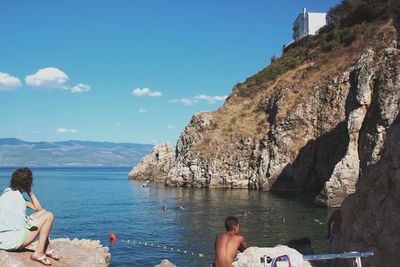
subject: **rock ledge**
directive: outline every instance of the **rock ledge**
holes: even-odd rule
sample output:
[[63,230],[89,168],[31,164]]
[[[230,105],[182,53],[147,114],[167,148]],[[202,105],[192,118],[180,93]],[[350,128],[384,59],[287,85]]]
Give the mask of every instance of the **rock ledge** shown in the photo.
[[[50,241],[55,252],[61,257],[61,261],[57,261],[50,259],[53,267],[75,267],[79,266],[92,267],[105,267],[109,265],[111,257],[108,247],[103,247],[98,240],[88,240],[82,239],[80,240],[76,239],[71,240],[68,238],[59,238]],[[36,242],[32,244],[25,250],[21,252],[11,252],[0,250],[0,267],[42,267],[43,265],[30,259],[31,251],[35,246]]]

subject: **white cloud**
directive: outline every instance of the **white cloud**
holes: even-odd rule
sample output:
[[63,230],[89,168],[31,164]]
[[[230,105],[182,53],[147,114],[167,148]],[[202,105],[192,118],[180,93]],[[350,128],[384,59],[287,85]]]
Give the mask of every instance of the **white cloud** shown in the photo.
[[186,106],[191,106],[195,103],[197,103],[197,100],[193,100],[186,98],[182,98],[178,99],[172,99],[168,101],[171,103],[181,103]]
[[158,91],[159,92],[150,92],[147,94],[151,97],[155,97],[163,95],[162,94],[162,93]]
[[228,97],[226,96],[210,96],[202,94],[203,95],[198,95],[193,98],[196,100],[203,100],[207,101],[208,104],[214,104],[219,101],[226,101],[224,100]]
[[91,86],[80,83],[73,87],[68,86],[64,83],[68,82],[69,78],[64,72],[57,68],[50,67],[46,68],[40,69],[34,74],[25,76],[25,83],[32,88],[36,90],[52,91],[61,90],[69,90],[73,93],[82,93],[90,90]]
[[78,131],[74,129],[60,128],[58,128],[57,131],[59,133],[78,133]]
[[115,122],[117,123],[114,123],[114,126],[118,127],[122,125],[123,124],[119,122]]
[[6,73],[1,73],[0,71],[0,91],[14,91],[21,87],[22,85],[19,78],[15,77],[12,76]]
[[66,90],[69,88],[64,85],[70,79],[64,72],[56,68],[49,67],[51,68],[46,68],[40,69],[34,74],[26,76],[25,79],[26,84],[34,89],[51,91],[52,90]]
[[72,93],[82,93],[90,90],[91,88],[91,86],[80,83],[79,84],[71,88],[70,89]]
[[171,129],[176,127],[172,125],[167,125],[166,128],[171,128]]
[[228,97],[226,96],[210,96],[202,94],[203,95],[198,95],[194,97],[190,98],[186,98],[174,99],[169,100],[170,103],[181,103],[186,106],[191,106],[201,101],[205,101],[209,104],[214,104],[220,101],[226,101],[224,100]]
[[162,94],[162,92],[156,91],[152,91],[151,89],[147,88],[137,88],[132,90],[132,95],[140,97],[147,96],[154,97],[161,96]]
[[157,145],[158,144],[158,140],[154,140],[156,139],[150,141],[150,143],[154,145]]
[[187,106],[191,106],[193,105],[193,101],[187,98],[183,98],[179,99],[179,101],[180,102],[185,105]]
[[141,108],[137,111],[140,113],[145,113],[148,111],[143,108]]
[[226,95],[224,96],[214,96],[215,101],[224,101],[229,97]]

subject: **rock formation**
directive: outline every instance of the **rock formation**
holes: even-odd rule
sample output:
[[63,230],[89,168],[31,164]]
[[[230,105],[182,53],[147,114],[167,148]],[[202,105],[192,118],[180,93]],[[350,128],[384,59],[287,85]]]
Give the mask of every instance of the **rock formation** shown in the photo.
[[[59,239],[50,240],[54,250],[62,259],[59,261],[55,261],[50,259],[53,267],[97,267],[108,266],[110,262],[111,256],[107,247],[102,247],[99,241],[81,239],[83,240],[74,239],[74,240],[59,238]],[[35,247],[36,243],[33,243],[25,250],[21,252],[8,252],[0,249],[0,267],[42,267],[42,263],[35,262],[30,259],[31,251]]]
[[341,209],[342,217],[341,231],[338,245],[333,251],[372,251],[376,253],[376,256],[363,259],[363,266],[396,266],[400,260],[400,236],[398,224],[400,217],[400,125],[400,116],[397,116],[396,122],[388,129],[383,151],[381,153],[380,160],[372,164],[365,165],[362,171],[363,174],[356,187],[356,193],[351,195],[346,198]]
[[174,163],[175,159],[175,149],[168,143],[164,143],[155,146],[150,154],[144,157],[139,165],[132,169],[128,176],[129,179],[138,180],[146,180],[158,182],[160,181],[164,182],[167,175],[169,171]]
[[[360,159],[360,178],[357,183],[355,193],[347,197],[343,203],[341,210],[342,217],[341,232],[332,252],[355,251],[374,251],[376,256],[363,259],[363,266],[397,266],[400,259],[400,236],[398,224],[400,217],[400,113],[400,81],[399,50],[394,48],[386,48],[381,56],[384,60],[378,61],[379,75],[375,78],[376,92],[367,115],[369,122],[364,125],[363,134],[360,138],[359,153],[363,155]],[[339,266],[351,266],[350,262],[342,261]],[[399,15],[400,9],[396,9]],[[397,2],[399,8],[400,3]]]
[[302,237],[304,238],[293,239],[288,242],[285,244],[284,245],[288,246],[288,247],[296,250],[300,253],[304,255],[310,255],[315,254],[314,250],[312,247],[310,239],[306,237]]
[[[387,133],[398,113],[399,86],[396,79],[400,63],[396,31],[391,22],[378,24],[365,24],[347,28],[326,27],[319,35],[291,44],[280,59],[242,83],[237,84],[223,106],[214,112],[203,112],[195,114],[177,141],[175,154],[167,161],[170,168],[161,167],[161,175],[154,179],[172,186],[251,188],[264,190],[305,191],[319,192],[314,203],[323,206],[339,207],[346,196],[354,192],[356,183],[366,166],[379,161]],[[147,173],[159,167],[153,153],[152,160],[139,166],[131,173],[143,173],[137,176],[146,179]]]

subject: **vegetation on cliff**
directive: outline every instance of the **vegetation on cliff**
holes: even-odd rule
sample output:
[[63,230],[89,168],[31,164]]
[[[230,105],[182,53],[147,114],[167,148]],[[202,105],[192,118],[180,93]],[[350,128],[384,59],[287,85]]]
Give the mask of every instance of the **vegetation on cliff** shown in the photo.
[[387,0],[373,1],[347,1],[332,9],[329,14],[332,23],[321,29],[318,35],[308,37],[288,45],[279,59],[274,58],[269,66],[235,86],[223,106],[215,111],[195,114],[178,139],[172,167],[167,172],[165,184],[175,186],[186,186],[248,188],[291,191],[320,191],[315,200],[318,205],[338,207],[347,195],[353,193],[363,167],[377,160],[388,129],[397,115],[400,96],[398,77],[400,52],[396,30],[386,11]]
[[[217,151],[218,144],[229,139],[233,136],[260,139],[268,132],[272,118],[275,114],[269,109],[266,99],[281,88],[292,87],[290,93],[294,102],[298,99],[297,95],[307,94],[316,84],[322,85],[331,77],[344,70],[356,60],[367,47],[374,47],[379,53],[385,46],[384,41],[392,39],[394,31],[388,31],[389,12],[387,7],[388,1],[384,0],[369,1],[365,0],[344,1],[329,11],[328,16],[330,23],[319,31],[318,35],[307,37],[297,41],[284,48],[281,58],[272,60],[271,64],[242,83],[237,83],[225,104],[213,114],[215,119],[210,127],[202,129],[205,133],[203,142],[196,146],[203,157],[212,157]],[[296,103],[286,103],[289,114]]]

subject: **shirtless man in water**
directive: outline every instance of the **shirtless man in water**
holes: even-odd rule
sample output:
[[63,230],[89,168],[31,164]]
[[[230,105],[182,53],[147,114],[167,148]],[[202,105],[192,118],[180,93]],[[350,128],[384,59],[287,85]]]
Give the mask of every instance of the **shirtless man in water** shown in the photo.
[[243,252],[247,247],[245,239],[243,236],[239,235],[239,231],[240,227],[239,226],[238,219],[234,217],[227,217],[225,221],[225,226],[227,233],[220,234],[216,237],[215,246],[215,256],[214,267],[231,267],[234,260],[238,252],[238,251]]

